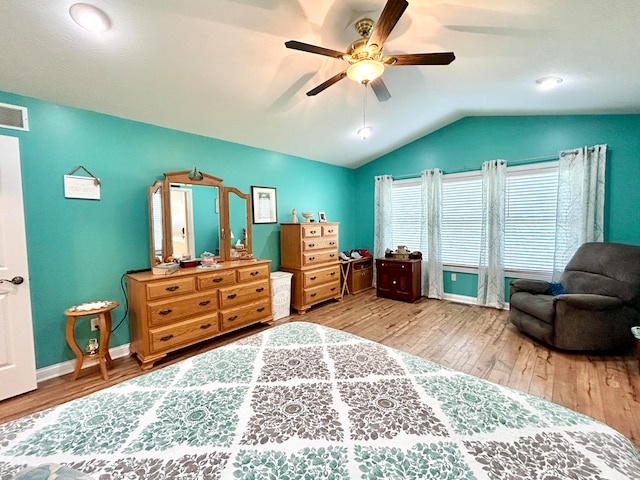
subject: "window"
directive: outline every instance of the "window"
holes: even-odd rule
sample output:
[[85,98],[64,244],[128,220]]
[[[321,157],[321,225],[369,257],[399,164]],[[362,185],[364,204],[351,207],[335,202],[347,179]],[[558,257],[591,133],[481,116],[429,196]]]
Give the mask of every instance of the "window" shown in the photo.
[[479,171],[468,174],[461,174],[445,175],[443,179],[442,206],[442,234],[441,243],[443,263],[448,265],[477,268],[480,255],[480,241],[482,213],[481,209],[482,201],[482,185]]
[[[392,192],[392,245],[387,247],[394,249],[399,245],[404,245],[411,251],[420,251],[421,213],[421,207],[420,196],[421,192],[420,179],[411,179],[407,180],[394,181]],[[423,258],[426,258],[426,252],[423,252]]]
[[550,162],[544,166],[532,165],[521,167],[512,167],[507,169],[507,189],[505,219],[505,237],[504,260],[505,269],[512,273],[527,273],[529,277],[536,274],[542,274],[544,279],[550,279],[544,273],[553,271],[553,255],[555,242],[558,177],[558,162]]
[[[553,254],[555,241],[558,177],[558,162],[546,162],[537,164],[507,168],[507,190],[506,194],[504,262],[507,273],[511,275],[526,274],[530,278],[541,278],[548,279],[553,267]],[[477,271],[480,254],[480,244],[482,213],[482,181],[480,171],[445,175],[443,179],[442,206],[442,256],[444,264],[450,269],[465,271]],[[393,181],[393,224],[392,229],[394,246],[405,245],[412,250],[420,250],[421,213],[420,208],[420,179]]]

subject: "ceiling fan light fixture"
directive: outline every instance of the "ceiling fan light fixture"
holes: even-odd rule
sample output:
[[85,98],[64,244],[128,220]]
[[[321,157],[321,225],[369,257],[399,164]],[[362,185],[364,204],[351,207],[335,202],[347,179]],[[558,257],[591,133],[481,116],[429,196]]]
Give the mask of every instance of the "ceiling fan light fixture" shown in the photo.
[[95,6],[83,3],[76,3],[71,6],[69,10],[69,14],[76,23],[87,30],[95,32],[104,32],[110,29],[111,25],[110,19],[106,13]]
[[384,65],[379,61],[368,59],[364,59],[352,64],[347,70],[347,75],[350,79],[362,84],[366,84],[381,76],[384,71]]
[[543,77],[536,80],[536,82],[542,90],[548,90],[552,89],[564,81],[561,77]]

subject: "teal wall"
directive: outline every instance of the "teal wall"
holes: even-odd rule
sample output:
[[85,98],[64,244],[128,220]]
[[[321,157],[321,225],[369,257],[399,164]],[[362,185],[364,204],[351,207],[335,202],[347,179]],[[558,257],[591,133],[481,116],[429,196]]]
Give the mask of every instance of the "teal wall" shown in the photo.
[[[606,143],[608,148],[606,182],[605,241],[640,244],[640,227],[635,209],[640,203],[640,115],[612,115],[586,116],[521,116],[499,117],[466,117],[363,166],[356,170],[355,208],[358,212],[359,227],[356,233],[356,243],[364,248],[373,249],[373,216],[374,176],[385,174],[397,176],[415,174],[427,168],[441,168],[445,173],[474,170],[480,170],[483,161],[494,159],[518,160],[536,157],[550,158],[560,150],[583,146]],[[444,272],[444,288],[447,293],[476,297],[477,277],[458,273],[456,282],[450,281],[450,272]]]
[[[640,231],[634,209],[640,202],[640,115],[590,116],[467,117],[355,170],[338,167],[277,153],[0,92],[0,102],[28,107],[30,131],[26,132],[0,128],[0,134],[20,137],[20,144],[36,357],[38,369],[74,358],[64,338],[65,308],[88,300],[115,299],[122,304],[114,313],[114,324],[124,317],[124,298],[119,285],[124,271],[149,267],[149,240],[147,210],[147,188],[165,172],[196,168],[224,179],[224,183],[249,193],[251,185],[276,187],[278,222],[290,222],[292,208],[302,211],[326,211],[328,220],[341,222],[340,249],[363,248],[373,249],[373,177],[381,174],[404,175],[417,173],[426,168],[441,168],[445,171],[478,170],[484,160],[499,158],[510,160],[552,155],[562,149],[607,142],[608,150],[605,240],[640,244]],[[63,175],[82,164],[102,180],[101,201],[64,199]],[[252,225],[254,255],[272,260],[272,271],[279,266],[279,224]],[[448,272],[445,276],[445,292],[474,297],[478,279],[472,274],[457,273],[457,282],[451,282]],[[129,342],[126,320],[112,338],[111,347]],[[77,328],[81,345],[92,335],[86,322]]]
[[[290,222],[292,207],[300,211],[325,211],[329,220],[341,222],[345,226],[352,224],[355,216],[351,203],[355,174],[353,170],[168,129],[0,92],[0,102],[28,107],[30,132],[0,128],[0,134],[19,137],[20,144],[28,255],[37,368],[41,368],[75,358],[65,341],[63,311],[70,306],[91,300],[114,299],[122,304],[114,312],[114,325],[124,316],[124,297],[119,287],[124,271],[149,267],[149,240],[147,188],[165,172],[196,168],[224,179],[225,184],[249,193],[251,185],[276,187],[279,222]],[[102,180],[101,200],[64,199],[63,176],[81,164]],[[279,224],[253,225],[253,246],[256,257],[272,259],[272,270],[277,270],[279,263]],[[354,233],[348,228],[341,228],[340,249],[355,248]],[[127,321],[112,336],[111,347],[129,342]],[[81,322],[76,330],[82,346],[91,335],[88,322]]]

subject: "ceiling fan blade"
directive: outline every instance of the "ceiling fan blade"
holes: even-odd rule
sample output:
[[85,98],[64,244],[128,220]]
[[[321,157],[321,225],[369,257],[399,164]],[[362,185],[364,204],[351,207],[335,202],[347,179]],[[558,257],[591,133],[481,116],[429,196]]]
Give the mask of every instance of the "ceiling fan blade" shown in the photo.
[[441,53],[433,53],[411,54],[390,55],[383,58],[383,63],[387,66],[425,65],[447,65],[455,60],[455,56],[453,52],[445,52]]
[[293,40],[285,42],[285,46],[288,48],[302,51],[331,57],[341,59],[346,53],[317,46]]
[[367,48],[374,44],[378,46],[378,49],[382,49],[384,43],[389,35],[408,6],[408,2],[405,0],[388,0],[379,18],[374,27],[373,31],[367,44]]
[[390,93],[381,77],[377,77],[377,78],[370,82],[369,84],[374,92],[379,102],[384,102],[388,101],[391,97]]
[[346,77],[346,70],[339,73],[329,79],[306,93],[307,96],[314,96],[316,95],[337,82]]

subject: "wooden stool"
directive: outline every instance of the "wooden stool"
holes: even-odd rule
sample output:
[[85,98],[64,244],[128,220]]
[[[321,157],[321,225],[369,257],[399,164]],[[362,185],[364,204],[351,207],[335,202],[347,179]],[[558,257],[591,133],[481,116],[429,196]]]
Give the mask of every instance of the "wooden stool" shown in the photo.
[[[108,301],[106,302],[97,302],[105,305],[100,307],[94,308],[89,310],[76,306],[66,309],[64,313],[67,317],[66,330],[66,339],[70,347],[76,355],[76,366],[70,381],[75,381],[79,374],[83,364],[84,359],[97,359],[99,362],[103,380],[108,380],[107,367],[112,365],[112,360],[109,353],[109,343],[111,332],[112,323],[111,316],[111,311],[120,305],[115,301]],[[98,317],[99,333],[99,348],[96,354],[90,354],[86,353],[79,347],[74,334],[76,318],[86,316]]]

